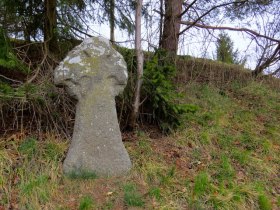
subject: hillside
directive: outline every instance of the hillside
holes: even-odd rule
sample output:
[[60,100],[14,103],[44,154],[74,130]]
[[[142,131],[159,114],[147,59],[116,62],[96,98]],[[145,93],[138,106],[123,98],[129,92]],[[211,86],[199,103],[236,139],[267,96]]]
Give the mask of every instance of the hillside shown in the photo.
[[118,178],[99,178],[91,174],[86,174],[78,179],[63,176],[61,167],[69,142],[55,132],[46,132],[41,134],[40,138],[32,136],[29,132],[13,132],[0,139],[0,209],[152,209],[280,209],[280,93],[278,88],[265,81],[255,81],[247,78],[242,81],[234,79],[228,80],[221,85],[210,79],[189,79],[189,75],[195,75],[185,73],[186,79],[179,75],[180,83],[177,88],[184,96],[182,102],[194,105],[197,111],[187,113],[184,117],[184,124],[175,132],[167,136],[160,135],[157,130],[147,126],[134,133],[122,133],[125,145],[133,162],[133,169],[126,177]]

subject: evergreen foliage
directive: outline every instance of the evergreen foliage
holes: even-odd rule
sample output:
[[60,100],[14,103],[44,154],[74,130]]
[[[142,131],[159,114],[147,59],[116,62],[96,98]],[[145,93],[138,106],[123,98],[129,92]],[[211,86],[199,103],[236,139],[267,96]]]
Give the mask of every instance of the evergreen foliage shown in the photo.
[[151,60],[145,64],[144,69],[144,78],[143,89],[142,93],[147,99],[146,103],[146,107],[149,107],[153,110],[150,110],[153,118],[158,124],[161,129],[165,134],[179,127],[182,122],[182,118],[183,114],[189,111],[194,113],[198,107],[191,105],[183,105],[178,102],[181,96],[176,90],[176,88],[172,80],[176,75],[176,67],[165,60],[159,60],[159,56],[160,57],[164,56],[164,52],[157,52]]
[[229,35],[225,33],[220,33],[216,44],[216,54],[217,60],[228,64],[238,64],[244,66],[246,62],[246,58],[240,59],[238,57],[238,50],[234,50],[234,45]]
[[[176,67],[165,59],[160,59],[166,56],[165,51],[159,51],[154,54],[145,53],[144,73],[141,94],[141,103],[139,117],[140,115],[140,121],[145,121],[153,124],[157,124],[163,133],[168,133],[180,126],[183,121],[185,113],[193,113],[197,111],[198,107],[191,104],[179,104],[182,95],[178,93],[174,80],[177,73]],[[129,75],[129,80],[124,92],[121,96],[117,97],[117,106],[122,109],[118,111],[124,115],[128,115],[130,112],[134,87],[136,76],[136,61],[135,52],[126,48],[118,48],[118,49],[124,57],[128,67]],[[126,119],[122,119],[122,116],[118,116],[121,118],[121,124],[125,127]]]
[[10,45],[9,40],[6,35],[4,30],[0,27],[0,67],[2,67],[13,70],[19,70],[24,72],[28,72],[28,71],[27,67],[23,65],[13,53],[11,48]]
[[235,62],[237,55],[237,51],[234,52],[233,47],[233,43],[228,35],[224,33],[220,33],[222,34],[219,34],[219,38],[218,38],[216,46],[217,48],[216,55],[217,53],[217,60],[220,61],[230,64],[236,63]]

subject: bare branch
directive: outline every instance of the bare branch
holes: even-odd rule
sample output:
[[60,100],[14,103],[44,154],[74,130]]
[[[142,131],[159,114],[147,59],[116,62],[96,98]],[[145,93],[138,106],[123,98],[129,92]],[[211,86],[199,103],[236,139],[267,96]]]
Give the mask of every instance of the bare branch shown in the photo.
[[[204,17],[211,13],[212,11],[221,7],[223,7],[233,4],[240,3],[244,3],[248,1],[249,0],[242,0],[240,1],[235,1],[222,4],[215,6],[214,6],[206,12],[199,17],[193,22],[191,23],[193,24],[188,25],[188,27],[184,29],[184,30],[179,33],[180,36],[182,34],[190,28],[195,25]],[[187,25],[186,23],[185,25]]]
[[[181,21],[180,23],[185,25],[198,27],[199,28],[209,29],[216,30],[227,30],[234,31],[245,32],[250,35],[253,36],[264,38],[271,41],[275,42],[280,43],[280,40],[278,39],[273,38],[265,35],[260,34],[257,32],[247,28],[238,28],[223,26],[212,26],[204,25],[193,22],[185,21]],[[181,31],[180,33],[182,33]]]
[[253,72],[254,75],[256,76],[262,72],[263,72],[263,70],[267,68],[279,60],[279,55],[277,58],[277,56],[280,52],[280,41],[278,45],[270,56],[270,57],[265,60],[262,64],[258,64]]
[[12,82],[18,83],[22,84],[24,82],[21,81],[12,79],[5,76],[1,74],[0,73],[0,77],[1,77]]
[[186,7],[186,9],[178,16],[181,17],[188,12],[188,11],[197,1],[198,0],[195,0],[190,4]]
[[43,52],[44,56],[41,62],[37,67],[34,75],[26,81],[26,84],[30,84],[33,80],[35,80],[37,76],[38,76],[42,66],[46,60],[48,56],[47,47],[46,48],[46,43],[48,40],[45,42],[44,41],[44,46],[45,52]]

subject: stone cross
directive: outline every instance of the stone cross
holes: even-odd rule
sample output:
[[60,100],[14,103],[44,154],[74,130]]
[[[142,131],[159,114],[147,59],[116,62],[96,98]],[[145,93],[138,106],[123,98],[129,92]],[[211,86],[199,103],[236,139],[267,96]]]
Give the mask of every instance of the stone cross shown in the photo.
[[122,92],[126,85],[128,76],[126,64],[122,56],[113,48],[108,40],[100,37],[94,37],[86,39],[78,46],[68,53],[67,57],[63,60],[55,70],[54,75],[54,80],[56,85],[63,85],[71,96],[78,100],[76,107],[76,113],[74,131],[70,147],[63,165],[63,169],[66,174],[72,173],[76,174],[89,173],[94,173],[101,176],[115,176],[124,175],[131,167],[131,162],[127,152],[122,142],[121,134],[118,122],[115,104],[115,96]]

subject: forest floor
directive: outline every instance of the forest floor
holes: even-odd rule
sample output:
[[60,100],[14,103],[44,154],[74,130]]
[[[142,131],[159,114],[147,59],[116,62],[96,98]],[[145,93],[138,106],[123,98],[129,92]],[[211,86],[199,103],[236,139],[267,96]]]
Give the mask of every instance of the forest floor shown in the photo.
[[185,93],[184,103],[195,104],[199,109],[194,113],[187,113],[185,117],[185,124],[177,131],[167,136],[161,136],[152,130],[138,131],[134,133],[123,133],[124,142],[133,163],[133,167],[129,175],[119,178],[101,178],[89,174],[79,179],[75,179],[63,176],[61,167],[69,142],[51,133],[44,134],[43,140],[37,141],[34,137],[18,132],[0,140],[0,209],[78,209],[82,210],[91,209],[260,209],[264,210],[275,209],[280,209],[280,93],[264,84],[252,81],[245,85],[240,85],[235,81],[223,90],[204,84],[188,84],[181,87],[181,91]]

